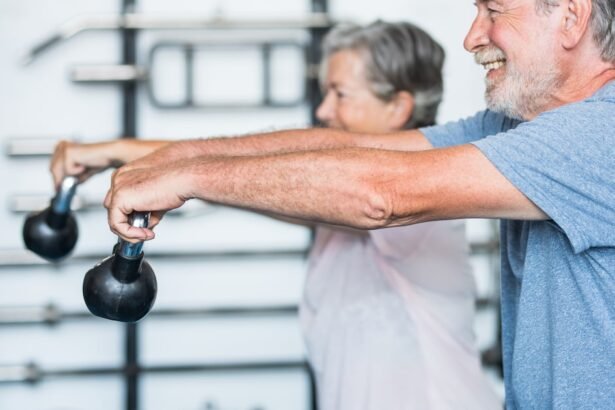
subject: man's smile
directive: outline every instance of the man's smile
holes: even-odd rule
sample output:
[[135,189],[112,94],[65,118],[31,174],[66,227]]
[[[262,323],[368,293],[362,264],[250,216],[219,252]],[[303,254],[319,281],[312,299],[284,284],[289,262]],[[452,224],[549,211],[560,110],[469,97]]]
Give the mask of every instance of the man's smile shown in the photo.
[[506,61],[505,59],[500,59],[498,60],[481,63],[484,68],[489,71],[494,70],[500,68],[504,66]]

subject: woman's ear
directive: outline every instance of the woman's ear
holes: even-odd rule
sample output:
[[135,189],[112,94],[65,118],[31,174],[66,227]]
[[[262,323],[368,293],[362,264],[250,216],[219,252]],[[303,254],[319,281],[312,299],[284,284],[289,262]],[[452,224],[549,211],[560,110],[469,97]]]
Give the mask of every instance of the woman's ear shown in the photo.
[[562,45],[566,50],[570,50],[579,44],[588,31],[592,8],[592,0],[565,0],[560,4],[564,7],[563,12],[562,28],[563,38]]
[[414,97],[409,91],[398,91],[389,103],[390,105],[390,110],[389,123],[391,130],[403,129],[411,117],[414,109]]

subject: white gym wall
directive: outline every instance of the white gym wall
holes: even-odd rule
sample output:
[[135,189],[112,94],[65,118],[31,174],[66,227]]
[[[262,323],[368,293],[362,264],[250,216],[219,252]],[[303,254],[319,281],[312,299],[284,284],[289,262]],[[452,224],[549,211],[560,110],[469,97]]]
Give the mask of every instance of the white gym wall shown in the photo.
[[[120,13],[120,0],[78,0],[3,0],[0,4],[0,142],[8,153],[15,143],[48,145],[61,138],[88,141],[118,138],[121,125],[120,88],[111,84],[78,84],[69,80],[70,69],[79,64],[118,64],[121,52],[120,37],[116,31],[86,31],[44,52],[27,66],[20,64],[25,53],[73,16],[97,13]],[[140,325],[140,361],[149,366],[265,360],[301,360],[305,355],[295,316],[225,318],[146,318]],[[81,294],[81,280],[94,261],[35,265],[12,263],[23,256],[21,229],[25,214],[13,211],[17,198],[48,198],[53,195],[47,157],[0,157],[0,309],[53,304],[70,311],[85,310]],[[296,304],[300,297],[305,262],[299,256],[248,259],[210,258],[158,259],[154,263],[160,290],[155,309]],[[367,23],[378,18],[391,21],[408,20],[428,30],[448,52],[445,68],[445,96],[438,121],[442,122],[473,114],[483,107],[483,73],[463,47],[464,36],[474,16],[472,1],[440,0],[329,0],[329,14],[334,20]],[[234,409],[299,410],[308,408],[308,383],[303,371],[238,373],[220,372],[144,375],[140,385],[140,408],[145,410],[188,409]],[[158,238],[145,246],[147,252],[301,251],[309,245],[309,231],[241,211],[192,203],[182,215],[170,216],[157,230]],[[123,325],[98,319],[46,325],[0,326],[0,380],[3,366],[34,363],[45,370],[120,366],[123,360]],[[167,110],[154,107],[141,86],[138,103],[138,126],[140,138],[181,138],[239,134],[254,131],[306,126],[309,122],[309,106],[236,110]],[[0,409],[40,410],[63,409],[123,409],[125,384],[119,375],[43,379],[40,383],[0,383]],[[309,0],[139,0],[137,12],[248,19],[299,19],[311,10]],[[259,76],[258,56],[246,50],[201,62],[211,80],[197,85],[204,101],[258,98]],[[115,241],[106,224],[105,211],[95,208],[78,214],[80,237],[74,256],[109,253]],[[208,41],[235,34],[172,30],[140,32],[138,64],[147,63],[149,48],[163,41]],[[272,89],[289,98],[295,97],[301,88],[302,62],[291,50],[279,65]],[[497,294],[493,273],[493,255],[475,255],[473,260],[480,293],[487,298]],[[158,92],[172,100],[178,83],[172,55],[151,78]],[[487,309],[477,317],[477,335],[480,348],[490,347],[496,335],[495,309]],[[78,196],[92,202],[101,201],[108,185],[107,173],[78,188]],[[493,225],[481,220],[469,223],[468,235],[474,243],[493,240]],[[302,33],[285,33],[303,39]]]

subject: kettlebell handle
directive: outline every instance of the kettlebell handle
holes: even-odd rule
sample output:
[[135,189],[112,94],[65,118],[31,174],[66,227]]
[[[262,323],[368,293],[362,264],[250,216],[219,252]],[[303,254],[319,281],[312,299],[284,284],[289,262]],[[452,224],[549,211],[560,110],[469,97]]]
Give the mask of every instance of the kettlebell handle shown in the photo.
[[[137,258],[141,255],[143,246],[143,242],[131,243],[120,238],[118,245],[118,251],[119,255],[125,258],[132,259]],[[147,228],[149,224],[150,212],[133,212],[130,216],[132,226],[140,228]]]
[[78,183],[79,183],[78,178],[74,176],[68,176],[64,177],[56,194],[52,200],[51,207],[54,213],[64,215],[69,213],[72,199],[74,197]]

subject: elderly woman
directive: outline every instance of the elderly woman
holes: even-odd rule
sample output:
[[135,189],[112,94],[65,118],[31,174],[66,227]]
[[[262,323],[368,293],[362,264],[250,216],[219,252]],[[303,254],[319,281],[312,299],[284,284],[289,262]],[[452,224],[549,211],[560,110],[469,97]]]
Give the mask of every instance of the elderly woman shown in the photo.
[[[468,250],[462,221],[440,221],[409,226],[368,231],[354,231],[318,225],[306,280],[301,316],[311,363],[315,372],[321,409],[485,409],[502,407],[482,376],[474,341],[473,325],[475,287],[468,263]],[[324,99],[317,112],[318,117],[326,126],[362,133],[380,133],[434,124],[438,106],[442,97],[442,70],[444,51],[426,32],[409,23],[392,24],[377,22],[366,27],[351,26],[334,29],[326,37],[323,46],[324,55],[321,73]]]
[[[473,333],[475,287],[468,263],[468,250],[462,221],[444,221],[370,231],[358,231],[323,225],[316,226],[316,239],[311,252],[300,314],[310,361],[316,375],[319,409],[324,410],[483,409],[501,408],[500,402],[483,377]],[[366,27],[344,26],[332,30],[324,40],[321,73],[324,99],[317,112],[318,118],[330,128],[373,134],[433,125],[442,95],[442,69],[445,52],[427,33],[412,24],[377,22]],[[59,143],[50,167],[57,182],[66,174],[89,176],[92,170],[103,169],[118,161],[129,162],[167,145],[169,141],[122,141],[95,144]],[[271,142],[256,139],[241,145],[242,155],[272,151]],[[217,141],[216,155],[220,155],[229,141]],[[157,154],[163,158],[166,152],[163,148]],[[229,148],[228,155],[238,154]],[[281,145],[279,151],[289,150]]]

